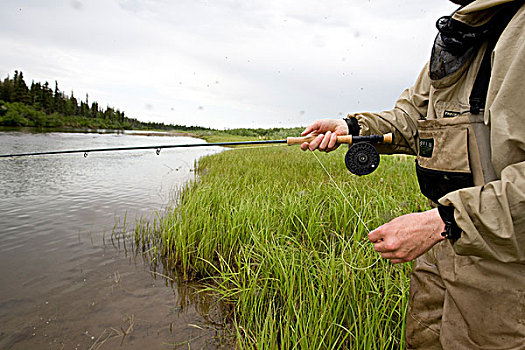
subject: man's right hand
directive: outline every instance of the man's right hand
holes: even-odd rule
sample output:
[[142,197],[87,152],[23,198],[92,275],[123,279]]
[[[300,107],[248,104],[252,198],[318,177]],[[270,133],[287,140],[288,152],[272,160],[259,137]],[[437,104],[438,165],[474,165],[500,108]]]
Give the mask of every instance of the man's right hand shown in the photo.
[[312,141],[301,144],[301,149],[304,151],[308,150],[313,151],[318,148],[320,151],[329,152],[338,148],[340,146],[336,142],[338,136],[348,135],[349,133],[348,126],[345,120],[341,119],[319,119],[310,125],[303,131],[301,135],[304,136],[314,133],[319,135]]

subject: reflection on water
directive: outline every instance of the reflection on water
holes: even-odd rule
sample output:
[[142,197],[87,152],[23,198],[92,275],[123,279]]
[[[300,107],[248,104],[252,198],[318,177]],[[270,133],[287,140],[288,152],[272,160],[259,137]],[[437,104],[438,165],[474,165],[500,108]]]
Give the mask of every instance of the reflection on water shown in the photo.
[[[93,153],[84,158],[81,154],[0,159],[0,325],[0,348],[113,348],[121,345],[126,348],[166,349],[166,344],[189,343],[192,347],[216,349],[221,346],[214,337],[221,330],[213,325],[214,313],[220,314],[219,305],[210,311],[205,294],[191,294],[191,286],[181,283],[172,283],[139,257],[115,248],[111,242],[112,232],[126,230],[125,225],[132,228],[136,220],[142,217],[148,219],[158,210],[167,206],[178,188],[193,178],[194,161],[200,156],[220,151],[214,147],[163,150],[158,157],[154,150],[105,153]],[[75,134],[61,133],[31,134],[16,132],[0,132],[0,154],[54,150],[203,142],[190,138],[113,134]]]

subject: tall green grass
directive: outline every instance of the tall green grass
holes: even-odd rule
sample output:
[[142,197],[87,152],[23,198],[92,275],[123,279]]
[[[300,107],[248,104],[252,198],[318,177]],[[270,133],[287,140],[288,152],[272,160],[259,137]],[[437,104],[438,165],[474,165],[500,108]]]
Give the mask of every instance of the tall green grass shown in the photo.
[[403,336],[410,264],[392,266],[388,261],[381,260],[367,239],[368,231],[401,214],[422,210],[427,203],[419,193],[411,159],[389,156],[382,157],[379,169],[371,175],[359,177],[349,174],[344,165],[344,147],[330,154],[318,153],[319,158],[336,182],[336,186],[312,154],[301,152],[298,147],[283,147],[236,149],[200,159],[195,179],[180,192],[177,205],[168,216],[159,218],[157,222],[140,226],[135,238],[145,251],[153,251],[168,259],[171,267],[181,271],[186,279],[208,278],[220,299],[231,303],[233,312],[230,316],[235,329],[237,346],[241,349],[396,349],[404,347]]

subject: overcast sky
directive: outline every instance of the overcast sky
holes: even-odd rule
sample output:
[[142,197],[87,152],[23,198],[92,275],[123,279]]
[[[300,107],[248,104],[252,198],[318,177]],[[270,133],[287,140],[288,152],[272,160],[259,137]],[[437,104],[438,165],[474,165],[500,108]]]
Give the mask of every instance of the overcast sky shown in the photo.
[[26,82],[58,82],[60,90],[83,100],[88,92],[90,102],[97,101],[102,106],[116,107],[138,120],[221,128],[250,127],[281,127],[304,126],[321,117],[341,117],[351,112],[389,110],[401,92],[412,83],[428,58],[435,33],[435,20],[453,11],[456,6],[446,0],[149,0],[0,0],[0,79],[13,75],[14,70],[23,71]]

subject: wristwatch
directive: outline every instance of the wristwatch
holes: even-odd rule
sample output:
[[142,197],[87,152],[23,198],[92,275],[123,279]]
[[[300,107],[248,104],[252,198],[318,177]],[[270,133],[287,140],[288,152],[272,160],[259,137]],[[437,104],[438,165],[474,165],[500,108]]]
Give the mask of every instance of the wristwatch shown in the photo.
[[450,206],[438,205],[438,211],[442,220],[445,224],[445,231],[440,234],[447,239],[455,240],[460,239],[462,231],[457,224],[454,217],[454,207]]

